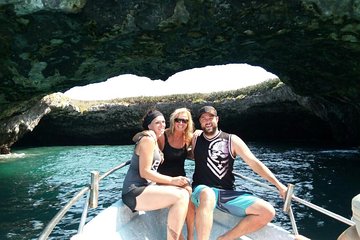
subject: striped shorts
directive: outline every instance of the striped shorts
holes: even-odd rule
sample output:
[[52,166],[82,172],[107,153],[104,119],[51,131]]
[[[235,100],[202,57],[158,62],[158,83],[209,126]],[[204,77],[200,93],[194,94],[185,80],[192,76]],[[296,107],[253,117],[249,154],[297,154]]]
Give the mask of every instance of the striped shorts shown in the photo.
[[229,190],[221,189],[217,188],[209,187],[205,185],[199,185],[194,188],[191,196],[191,200],[197,208],[200,203],[200,194],[202,190],[206,188],[210,188],[214,191],[216,199],[214,209],[215,207],[220,210],[231,214],[237,216],[242,217],[247,216],[245,212],[247,208],[253,204],[259,198],[255,196],[250,192],[243,191]]

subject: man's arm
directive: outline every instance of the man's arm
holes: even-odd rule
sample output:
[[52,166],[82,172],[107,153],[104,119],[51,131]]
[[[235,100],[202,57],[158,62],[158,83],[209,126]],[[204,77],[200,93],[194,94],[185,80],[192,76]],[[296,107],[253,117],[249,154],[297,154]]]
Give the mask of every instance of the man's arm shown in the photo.
[[274,185],[279,191],[282,198],[285,198],[287,189],[287,187],[281,183],[269,169],[258,159],[255,156],[248,147],[239,137],[235,135],[231,135],[231,142],[234,156],[239,156],[248,164],[251,169],[263,178],[265,179]]

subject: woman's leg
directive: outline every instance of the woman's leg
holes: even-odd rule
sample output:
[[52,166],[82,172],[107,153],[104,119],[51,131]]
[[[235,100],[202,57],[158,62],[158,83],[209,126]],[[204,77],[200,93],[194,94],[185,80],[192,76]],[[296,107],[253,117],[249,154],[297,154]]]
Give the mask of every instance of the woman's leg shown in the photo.
[[190,201],[189,200],[188,210],[186,218],[187,232],[187,240],[194,240],[194,236],[195,218],[195,208],[194,204]]
[[177,240],[181,233],[184,222],[186,217],[189,199],[189,194],[185,189],[173,186],[155,185],[150,185],[138,196],[136,198],[136,210],[142,210],[144,211],[155,210],[169,207],[169,211],[167,221],[167,240]]
[[[189,200],[188,210],[186,218],[187,234],[187,240],[194,240],[194,236],[195,218],[195,207],[193,203]],[[192,187],[189,185],[188,185],[184,187],[189,193],[190,196],[192,193]]]

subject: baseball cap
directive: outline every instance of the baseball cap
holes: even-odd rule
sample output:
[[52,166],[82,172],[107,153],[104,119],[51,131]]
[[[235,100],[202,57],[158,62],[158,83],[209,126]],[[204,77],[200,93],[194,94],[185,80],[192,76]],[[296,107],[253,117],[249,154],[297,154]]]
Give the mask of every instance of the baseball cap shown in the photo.
[[217,112],[215,108],[211,106],[202,106],[204,107],[200,108],[198,115],[199,119],[200,118],[202,114],[207,113],[208,113],[214,116],[217,116]]

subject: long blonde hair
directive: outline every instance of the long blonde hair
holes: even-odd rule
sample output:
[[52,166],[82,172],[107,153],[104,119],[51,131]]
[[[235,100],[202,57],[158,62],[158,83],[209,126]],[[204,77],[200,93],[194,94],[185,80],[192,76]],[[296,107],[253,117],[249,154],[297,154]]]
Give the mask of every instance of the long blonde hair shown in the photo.
[[187,148],[191,143],[191,141],[193,136],[194,128],[194,124],[190,110],[184,107],[185,108],[179,108],[174,110],[172,114],[170,116],[170,121],[169,132],[170,134],[174,134],[175,128],[175,119],[180,113],[184,113],[187,115],[188,119],[187,126],[184,133],[184,140]]

